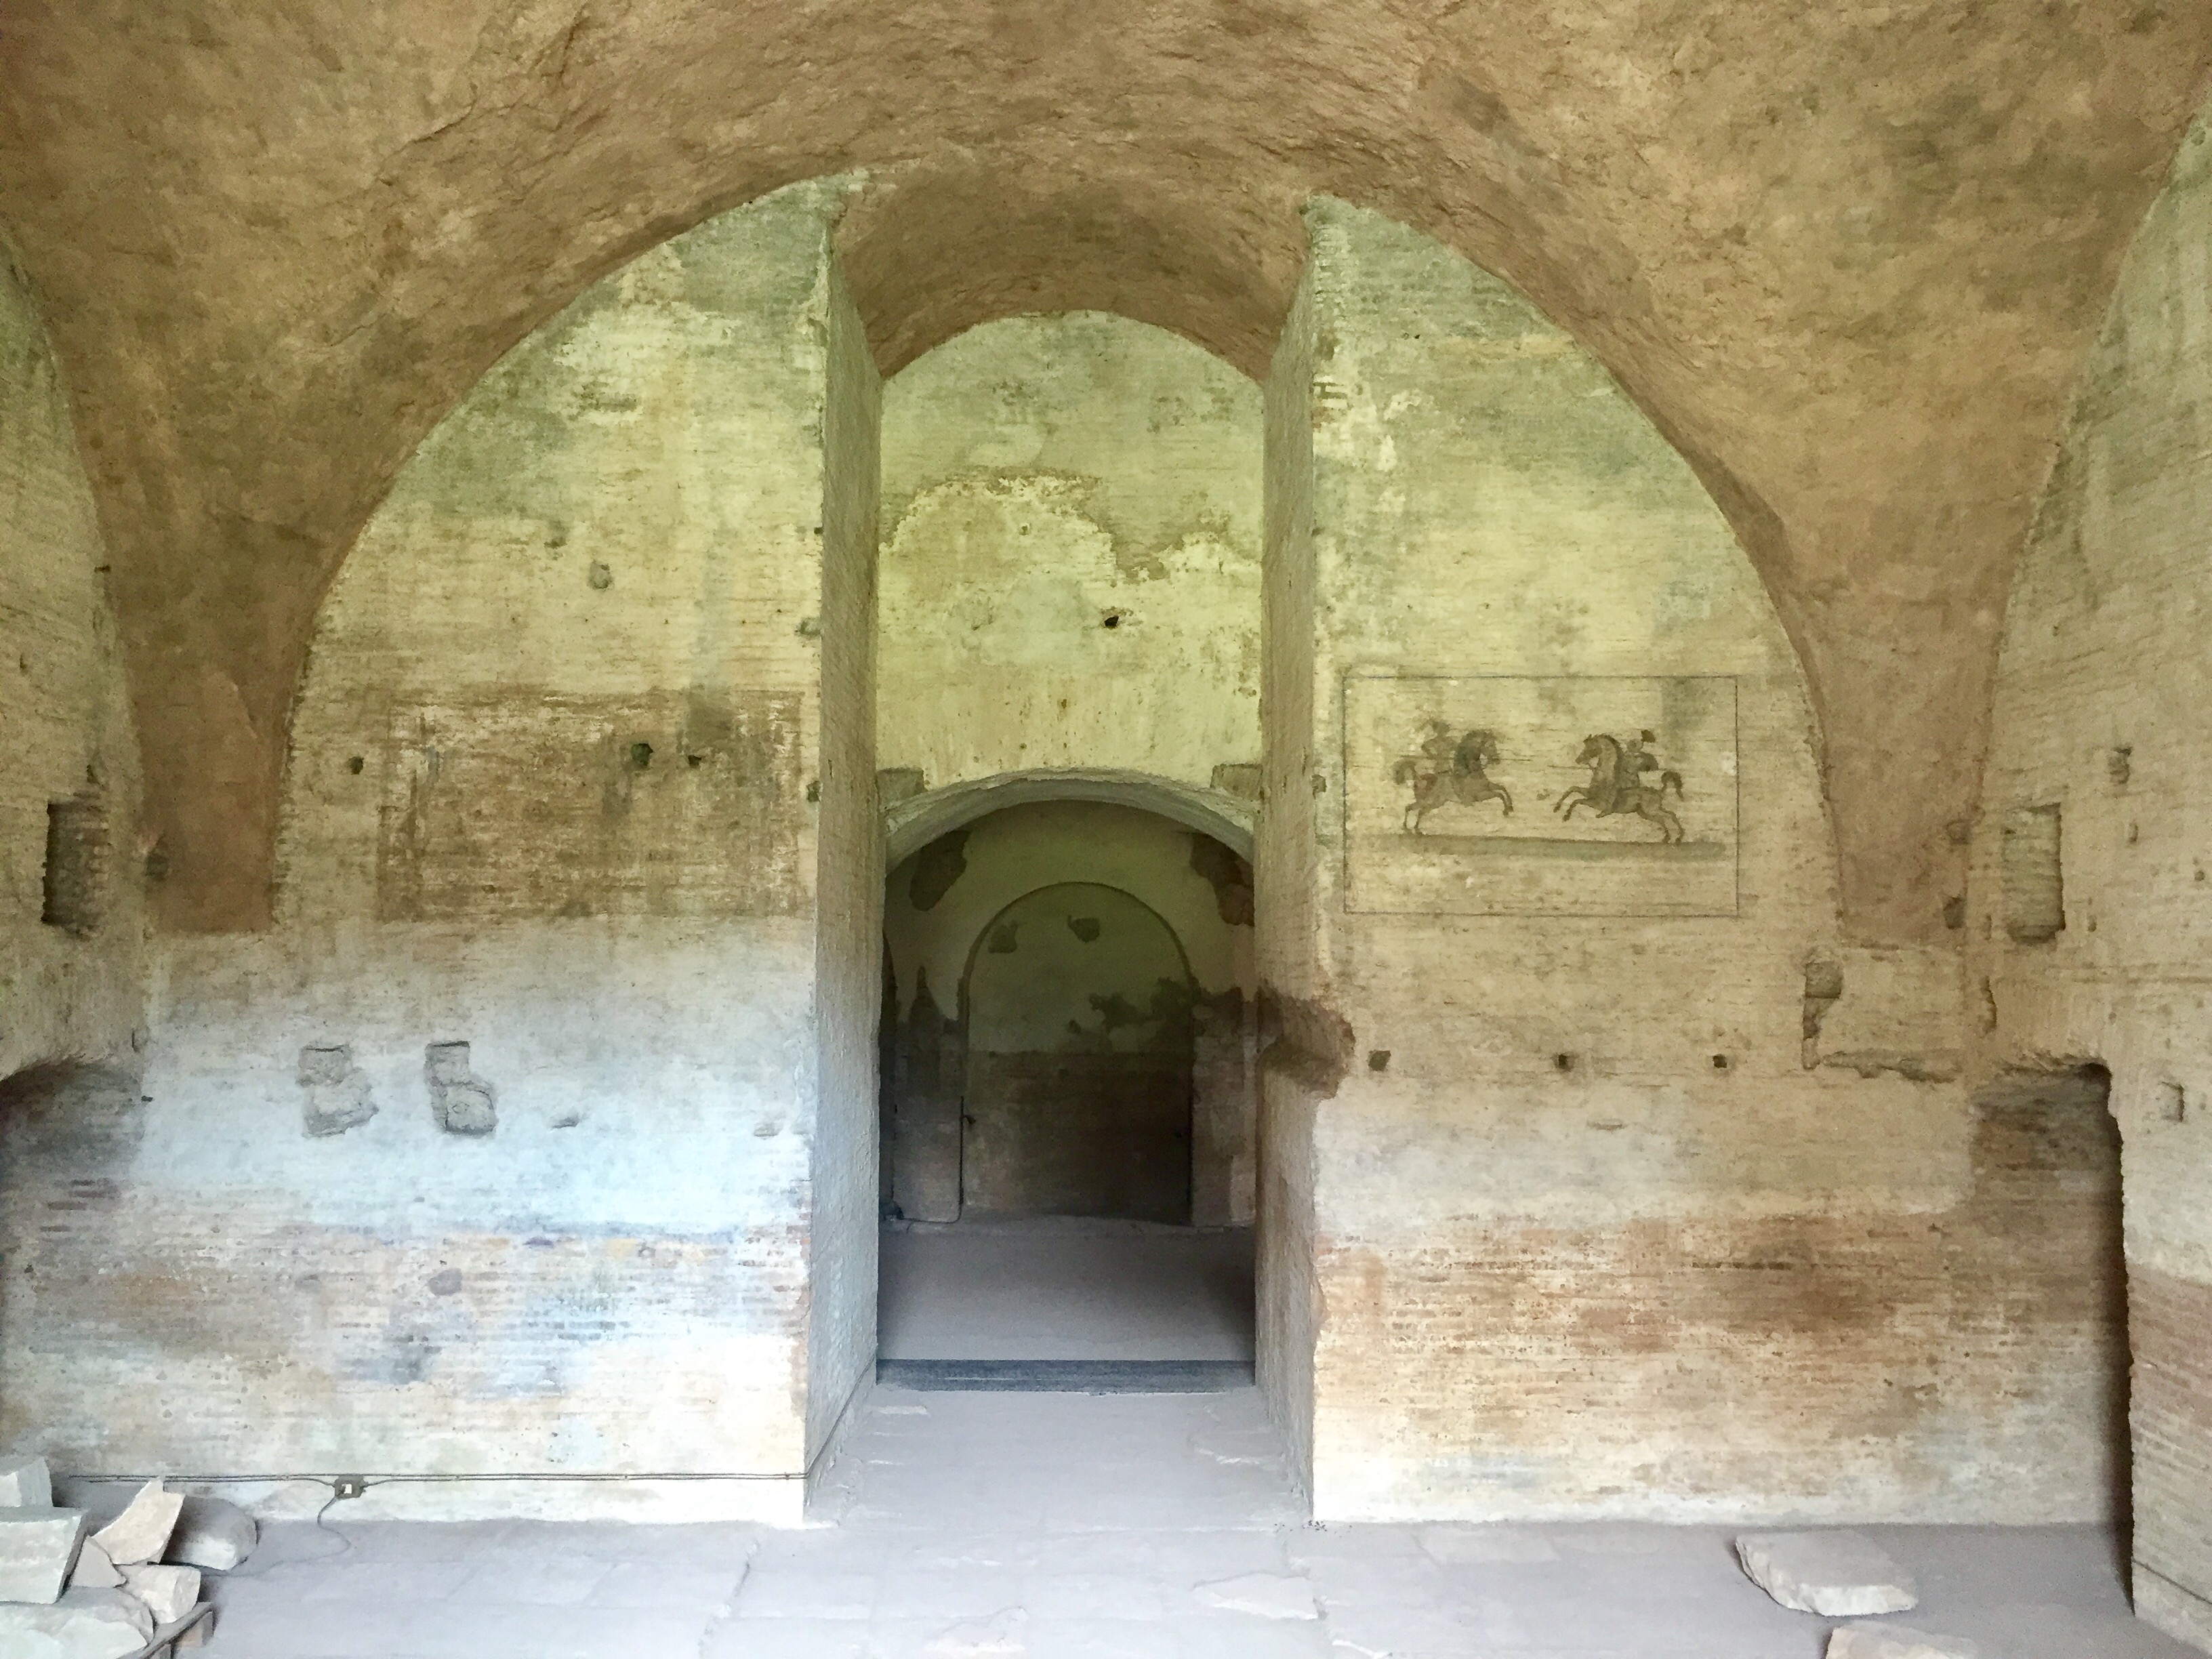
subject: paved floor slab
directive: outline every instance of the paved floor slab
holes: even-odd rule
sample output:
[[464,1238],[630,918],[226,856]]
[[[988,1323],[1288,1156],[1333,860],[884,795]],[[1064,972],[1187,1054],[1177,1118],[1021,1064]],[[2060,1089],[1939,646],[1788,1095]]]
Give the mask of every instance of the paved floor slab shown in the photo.
[[[208,1583],[222,1614],[208,1659],[1818,1659],[1837,1620],[1778,1607],[1736,1565],[1733,1528],[1639,1525],[1310,1527],[1255,1391],[1170,1396],[878,1392],[830,1468],[822,1524],[802,1529],[511,1523],[450,1526],[383,1522],[273,1525],[245,1570]],[[2097,1528],[1879,1528],[1865,1530],[1919,1580],[1915,1626],[1974,1641],[1985,1659],[2191,1659],[2188,1650],[2130,1617],[2112,1535]]]

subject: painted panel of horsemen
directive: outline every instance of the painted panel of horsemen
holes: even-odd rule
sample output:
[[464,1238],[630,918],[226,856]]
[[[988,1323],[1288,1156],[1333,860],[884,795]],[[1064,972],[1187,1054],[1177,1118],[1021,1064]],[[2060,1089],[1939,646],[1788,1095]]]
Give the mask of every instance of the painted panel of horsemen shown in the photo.
[[1353,673],[1346,676],[1343,708],[1346,774],[1345,908],[1356,912],[1697,917],[1736,914],[1738,864],[1737,698],[1734,677],[1438,677]]

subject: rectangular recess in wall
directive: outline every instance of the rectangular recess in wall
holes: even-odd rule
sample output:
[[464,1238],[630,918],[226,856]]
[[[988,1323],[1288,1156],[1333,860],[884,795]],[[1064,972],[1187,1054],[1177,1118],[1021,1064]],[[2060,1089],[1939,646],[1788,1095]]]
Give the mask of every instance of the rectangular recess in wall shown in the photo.
[[1739,898],[1738,688],[1735,676],[1457,676],[1362,672],[1346,674],[1343,689],[1345,910],[1367,913],[1613,916],[1735,916]]
[[2000,874],[2005,925],[2010,938],[2020,943],[2045,943],[2064,928],[2061,843],[2061,807],[2056,803],[2012,810],[2007,814],[2002,829]]
[[586,696],[523,686],[395,710],[387,739],[386,795],[380,811],[376,908],[380,921],[439,921],[637,915],[725,916],[800,914],[811,885],[800,865],[801,831],[809,817],[800,775],[801,700],[796,692],[742,690]]
[[48,804],[41,921],[81,937],[93,933],[100,923],[108,841],[105,804],[96,793],[89,792]]

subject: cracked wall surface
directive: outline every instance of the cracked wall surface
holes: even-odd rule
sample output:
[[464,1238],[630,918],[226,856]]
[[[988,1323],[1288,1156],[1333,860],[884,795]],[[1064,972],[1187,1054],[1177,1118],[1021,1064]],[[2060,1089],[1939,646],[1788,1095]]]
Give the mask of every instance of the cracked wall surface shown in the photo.
[[117,615],[148,760],[148,808],[173,860],[158,910],[167,927],[215,933],[266,924],[289,715],[321,596],[415,447],[505,350],[623,259],[715,212],[803,177],[865,167],[872,184],[840,234],[857,306],[887,372],[979,321],[1029,311],[1109,310],[1187,334],[1258,377],[1297,283],[1302,203],[1325,191],[1413,222],[1516,284],[1601,361],[1692,462],[1750,555],[1802,657],[1820,729],[1848,928],[1872,944],[1939,939],[1964,866],[1942,826],[1972,812],[2005,579],[2047,465],[2070,374],[2104,308],[2120,256],[2203,90],[2212,13],[2117,0],[2049,7],[1816,9],[1630,3],[1271,6],[1168,0],[1137,13],[1067,4],[1017,9],[956,0],[838,8],[486,0],[242,11],[228,4],[12,0],[0,87],[0,211],[46,301],[113,562]]

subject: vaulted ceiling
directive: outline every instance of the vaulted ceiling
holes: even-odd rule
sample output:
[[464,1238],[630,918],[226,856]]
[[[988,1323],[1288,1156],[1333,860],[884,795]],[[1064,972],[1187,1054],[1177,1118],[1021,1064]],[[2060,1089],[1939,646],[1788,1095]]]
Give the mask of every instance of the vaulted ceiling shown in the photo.
[[0,222],[22,252],[67,377],[102,517],[147,768],[149,819],[171,855],[161,913],[171,927],[222,930],[264,923],[285,723],[314,609],[367,515],[417,441],[499,355],[601,273],[702,217],[806,175],[864,167],[872,180],[841,232],[848,271],[886,371],[975,321],[1019,311],[1106,308],[1177,330],[1258,374],[1297,277],[1304,199],[1332,193],[1414,223],[1519,285],[1603,360],[1699,469],[1773,591],[1814,687],[1850,931],[1871,940],[1935,938],[1963,873],[1946,825],[1972,811],[2006,579],[2058,435],[2070,379],[2212,65],[2212,7],[2134,0],[1900,0],[1887,6],[1752,0],[0,0]]

